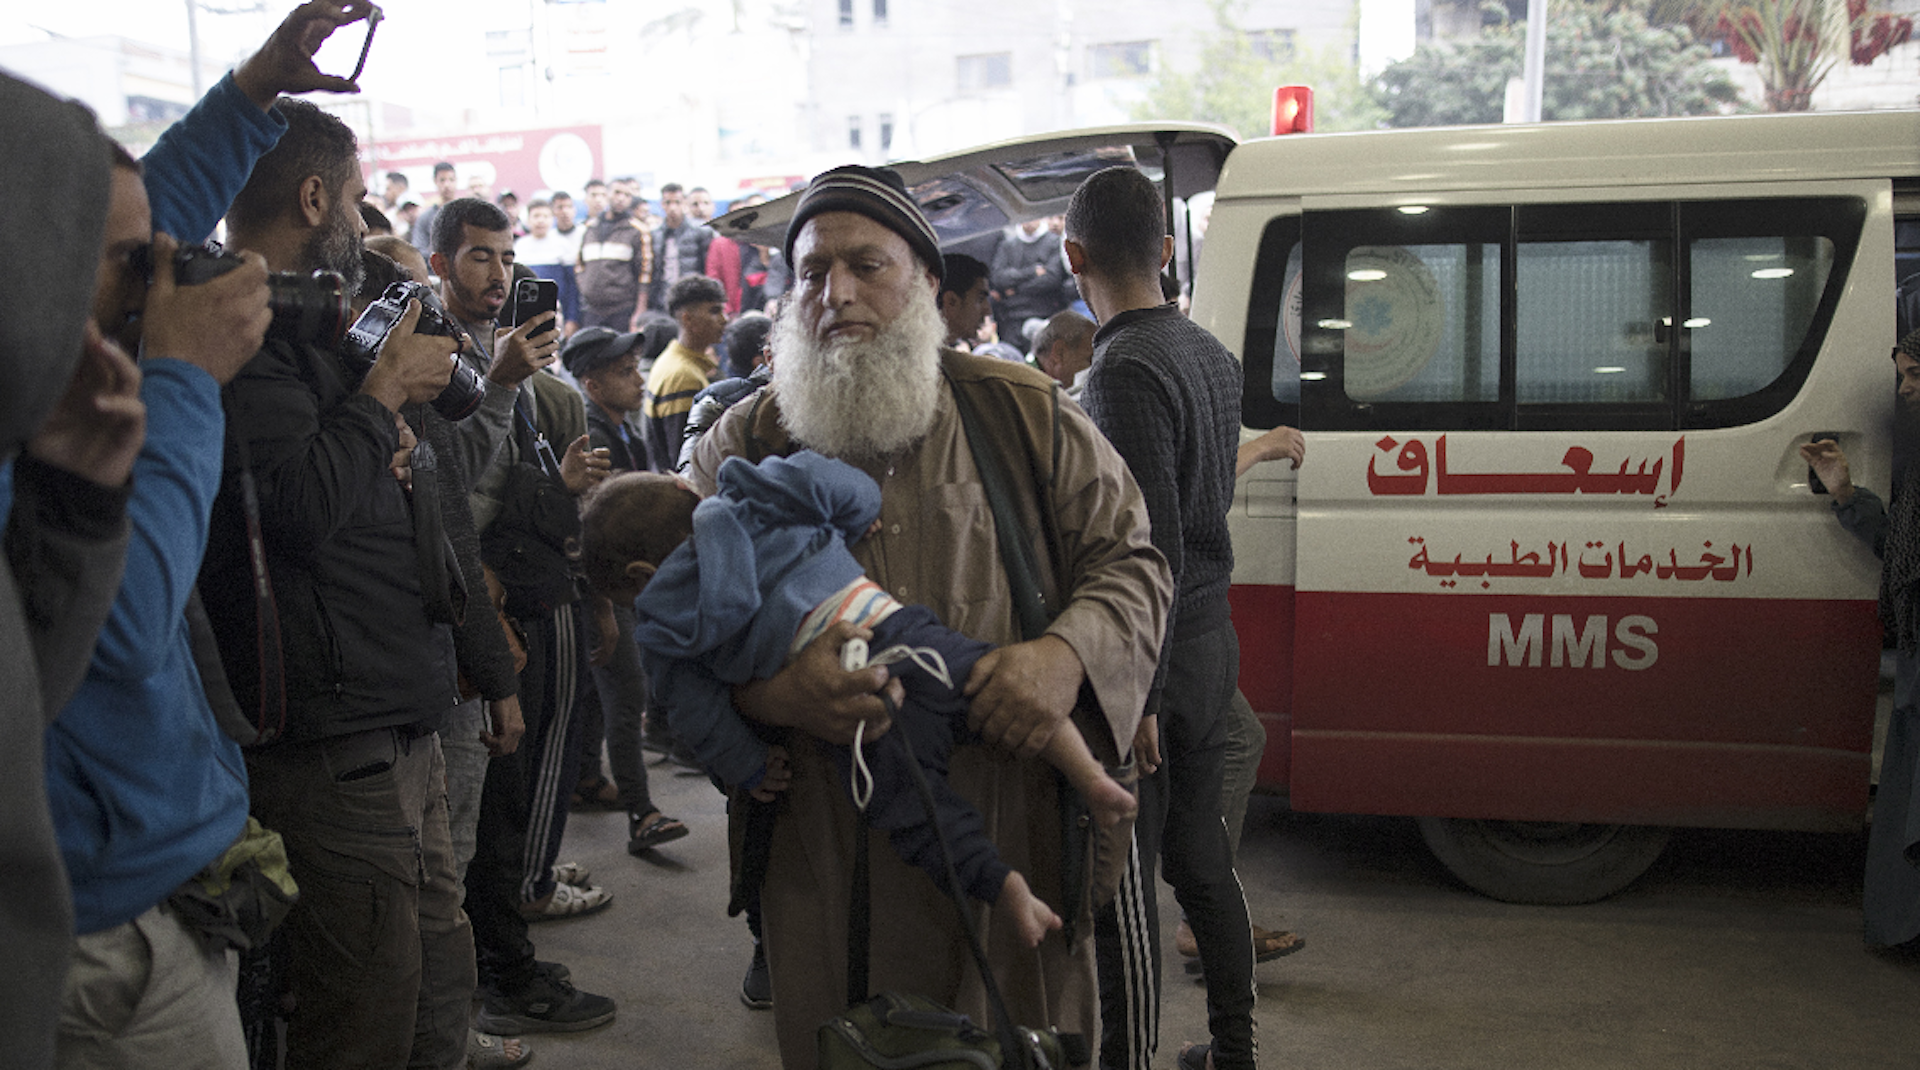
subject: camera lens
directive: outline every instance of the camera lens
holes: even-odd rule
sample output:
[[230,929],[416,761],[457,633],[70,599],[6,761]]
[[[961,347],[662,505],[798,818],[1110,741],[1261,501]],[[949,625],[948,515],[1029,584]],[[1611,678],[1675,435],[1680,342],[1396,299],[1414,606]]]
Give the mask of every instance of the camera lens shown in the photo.
[[270,295],[269,302],[273,315],[269,336],[295,343],[311,343],[325,347],[337,346],[351,322],[351,308],[344,278],[336,271],[316,271],[309,275],[290,273],[275,273],[269,276]]
[[453,360],[453,373],[448,385],[432,402],[433,408],[443,417],[452,422],[459,422],[474,412],[485,398],[485,385],[480,375],[456,356]]

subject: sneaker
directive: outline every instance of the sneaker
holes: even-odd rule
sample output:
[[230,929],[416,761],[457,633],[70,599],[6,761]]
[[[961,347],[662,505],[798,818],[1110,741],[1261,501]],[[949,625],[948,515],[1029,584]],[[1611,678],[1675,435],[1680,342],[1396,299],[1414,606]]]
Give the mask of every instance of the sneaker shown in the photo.
[[[570,981],[570,970],[564,963],[535,960],[533,967],[535,976],[558,983]],[[477,987],[476,999],[483,1001],[500,997],[501,991],[493,981],[483,978]]]
[[756,941],[751,962],[740,988],[740,999],[749,1009],[764,1010],[773,1008],[773,999],[769,972],[763,946]]
[[531,923],[586,916],[603,910],[611,904],[612,894],[599,886],[578,887],[559,882],[549,897],[542,902],[521,904],[520,910],[524,918]]
[[569,982],[536,973],[535,979],[515,996],[488,996],[476,1018],[476,1026],[482,1032],[497,1035],[512,1035],[547,1032],[574,1032],[595,1028],[612,1021],[617,1009],[614,1001],[606,997],[580,991]]

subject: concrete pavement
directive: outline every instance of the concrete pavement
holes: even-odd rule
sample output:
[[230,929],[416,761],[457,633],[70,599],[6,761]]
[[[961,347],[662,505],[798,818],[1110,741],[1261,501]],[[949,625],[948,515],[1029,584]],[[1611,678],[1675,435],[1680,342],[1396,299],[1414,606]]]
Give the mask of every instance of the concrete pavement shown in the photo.
[[[1920,1062],[1920,958],[1864,950],[1858,933],[1862,837],[1684,831],[1643,881],[1608,902],[1569,909],[1499,904],[1462,888],[1427,854],[1410,820],[1293,814],[1278,799],[1254,799],[1242,847],[1241,874],[1255,922],[1305,933],[1307,949],[1259,968],[1262,1066],[1319,1070],[1480,1070],[1491,1067],[1584,1070],[1913,1070]],[[776,1068],[771,1013],[745,1009],[736,994],[751,948],[743,920],[724,917],[727,878],[722,801],[703,778],[674,776],[670,766],[653,766],[653,797],[693,833],[641,860],[626,856],[623,814],[573,814],[562,857],[586,863],[616,899],[600,916],[534,926],[540,957],[568,963],[577,984],[620,1001],[617,1021],[587,1034],[533,1036],[537,1066],[573,1070]],[[1188,980],[1172,950],[1173,895],[1162,887],[1167,965],[1160,1067],[1171,1067],[1181,1040],[1204,1040],[1204,992]]]

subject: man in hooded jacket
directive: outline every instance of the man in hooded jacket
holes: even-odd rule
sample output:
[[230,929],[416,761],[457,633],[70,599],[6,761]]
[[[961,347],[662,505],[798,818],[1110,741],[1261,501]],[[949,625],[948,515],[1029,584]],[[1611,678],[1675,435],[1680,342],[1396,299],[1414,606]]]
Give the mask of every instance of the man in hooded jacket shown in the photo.
[[145,435],[136,366],[87,322],[106,215],[112,150],[89,111],[0,74],[0,111],[9,116],[0,138],[0,234],[33,237],[0,257],[0,287],[34,313],[0,319],[0,364],[7,386],[0,394],[0,461],[18,459],[9,476],[0,476],[0,495],[10,499],[5,537],[6,568],[0,568],[0,728],[8,743],[0,751],[0,992],[19,1023],[8,1043],[8,1065],[35,1069],[52,1066],[54,1033],[74,921],[65,877],[48,812],[43,773],[43,730],[81,681],[97,633],[119,585],[127,541],[125,510],[130,470]]

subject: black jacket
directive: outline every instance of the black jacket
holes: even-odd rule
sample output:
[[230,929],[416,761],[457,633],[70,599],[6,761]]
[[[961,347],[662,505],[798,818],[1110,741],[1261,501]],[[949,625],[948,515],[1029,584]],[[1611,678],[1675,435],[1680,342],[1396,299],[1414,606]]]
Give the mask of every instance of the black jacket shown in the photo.
[[640,432],[616,420],[598,405],[589,400],[585,405],[591,447],[609,449],[612,472],[649,471],[649,465],[645,440]]
[[992,307],[1001,338],[1016,342],[1025,348],[1022,326],[1027,318],[1047,318],[1067,307],[1072,299],[1064,294],[1063,287],[1071,278],[1065,264],[1059,236],[1044,232],[1031,243],[1012,233],[1004,237],[992,260],[989,283],[993,294]]
[[666,312],[670,287],[665,259],[669,237],[673,238],[679,261],[679,278],[705,274],[707,256],[715,231],[688,216],[678,230],[670,231],[663,225],[654,229],[651,235],[653,266],[650,285],[649,309]]
[[286,739],[309,741],[377,727],[408,726],[430,731],[457,700],[454,654],[448,626],[430,621],[424,604],[409,499],[389,468],[398,440],[394,415],[378,402],[353,390],[338,357],[328,350],[271,341],[227,387],[228,445],[225,476],[215,506],[200,586],[230,680],[243,710],[257,703],[260,678],[255,608],[239,474],[246,465],[257,482],[261,528],[282,637],[288,710]]

